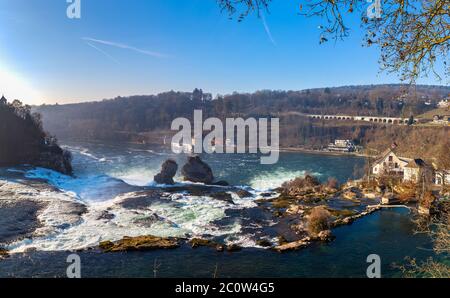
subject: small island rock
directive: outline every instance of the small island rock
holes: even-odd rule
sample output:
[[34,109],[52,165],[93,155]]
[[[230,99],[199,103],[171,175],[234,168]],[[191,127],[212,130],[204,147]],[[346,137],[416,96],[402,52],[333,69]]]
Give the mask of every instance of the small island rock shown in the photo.
[[164,184],[173,185],[174,183],[173,177],[175,176],[178,169],[178,167],[177,163],[173,160],[168,159],[170,160],[167,160],[163,163],[161,168],[161,172],[154,176],[154,181],[159,184]]
[[214,180],[213,172],[209,165],[202,161],[199,156],[189,156],[187,163],[183,166],[182,171],[183,176],[185,181],[197,182],[202,183],[208,184],[212,184]]

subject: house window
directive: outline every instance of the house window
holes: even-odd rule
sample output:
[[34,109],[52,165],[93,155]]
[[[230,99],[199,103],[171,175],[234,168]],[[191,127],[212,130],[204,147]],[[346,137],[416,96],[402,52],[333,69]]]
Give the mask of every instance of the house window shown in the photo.
[[396,168],[398,168],[398,163],[395,163],[394,166]]
[[392,162],[393,160],[393,156],[389,156],[389,161]]

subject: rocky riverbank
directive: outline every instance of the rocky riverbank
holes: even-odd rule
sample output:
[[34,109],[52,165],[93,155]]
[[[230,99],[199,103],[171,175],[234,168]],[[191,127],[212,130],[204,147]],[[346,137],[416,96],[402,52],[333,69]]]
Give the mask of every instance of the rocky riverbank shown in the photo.
[[[8,248],[12,249],[11,245],[28,239],[32,239],[56,234],[63,230],[81,223],[83,215],[88,211],[85,205],[76,201],[76,200],[68,195],[57,190],[53,187],[42,181],[36,181],[29,185],[23,184],[19,182],[15,182],[0,180],[0,259],[8,256]],[[15,173],[10,176],[22,177],[20,173]]]

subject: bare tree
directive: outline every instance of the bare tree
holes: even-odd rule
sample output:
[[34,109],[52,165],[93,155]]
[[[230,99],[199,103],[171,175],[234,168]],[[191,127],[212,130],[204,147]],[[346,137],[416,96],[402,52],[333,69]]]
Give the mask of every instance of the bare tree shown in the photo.
[[431,222],[427,222],[417,223],[420,230],[418,233],[428,233],[431,237],[433,241],[433,250],[436,255],[434,258],[430,258],[423,262],[419,262],[412,258],[406,258],[406,264],[397,267],[404,273],[405,277],[419,277],[444,278],[448,278],[450,274],[449,256],[450,250],[450,204],[444,202],[440,207],[442,209],[439,216],[432,218]]
[[238,14],[238,22],[242,21],[245,17],[252,13],[256,13],[259,17],[261,10],[267,10],[271,0],[217,0],[220,6],[223,11],[228,11],[230,18],[236,14]]
[[[417,78],[432,73],[439,79],[450,76],[450,67],[448,54],[450,47],[450,0],[374,0],[371,4],[364,0],[299,0],[299,14],[308,17],[320,17],[324,23],[318,27],[321,31],[320,43],[327,42],[330,38],[337,40],[347,37],[350,31],[347,20],[354,13],[360,13],[361,26],[365,31],[364,44],[368,46],[377,45],[380,49],[380,66],[383,71],[398,73],[401,79],[413,83]],[[271,0],[218,0],[219,5],[232,16],[238,14],[239,21],[251,13],[260,14],[261,10],[268,10]],[[379,5],[379,15],[373,15],[369,13],[374,4]],[[435,64],[442,64],[443,70],[439,67]]]
[[444,186],[446,186],[446,179],[447,175],[450,175],[450,140],[449,142],[448,140],[439,145],[439,149],[436,156],[436,161],[437,175],[439,175],[441,179]]

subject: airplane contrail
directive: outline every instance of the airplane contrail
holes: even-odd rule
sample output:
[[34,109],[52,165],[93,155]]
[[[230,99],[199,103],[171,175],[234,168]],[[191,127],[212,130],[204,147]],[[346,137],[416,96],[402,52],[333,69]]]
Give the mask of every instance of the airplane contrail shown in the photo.
[[126,44],[109,41],[91,38],[89,37],[83,37],[82,39],[85,41],[101,44],[110,46],[118,48],[131,50],[141,54],[158,58],[165,58],[169,57],[169,55],[162,53],[151,51],[140,49]]
[[116,59],[101,49],[95,46],[89,42],[86,41],[86,45],[87,43],[88,45],[101,53],[114,62],[118,64],[120,64]]
[[269,38],[272,43],[272,44],[276,45],[276,43],[272,35],[269,27],[266,21],[264,13],[261,13],[261,19],[265,30],[267,35],[268,35]]

